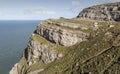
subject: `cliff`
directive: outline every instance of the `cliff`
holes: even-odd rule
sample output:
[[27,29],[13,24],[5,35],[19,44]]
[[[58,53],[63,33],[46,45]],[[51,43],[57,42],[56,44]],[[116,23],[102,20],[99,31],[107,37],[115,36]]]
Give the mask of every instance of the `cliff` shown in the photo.
[[[114,18],[108,19],[107,15],[105,20],[102,16],[102,18],[98,15],[100,17],[92,18],[96,16],[91,15],[92,14],[96,15],[98,14],[103,15],[103,13],[99,12],[98,11],[98,10],[102,11],[103,7],[104,7],[108,6],[113,8],[117,6],[117,10],[113,10],[112,8],[112,12],[118,12],[118,14],[115,13],[112,17],[116,16],[116,15],[120,16],[119,9],[120,2],[116,2],[118,3],[107,4],[90,7],[86,9],[85,9],[79,14],[77,18],[71,19],[59,18],[61,19],[50,19],[42,21],[36,28],[34,32],[32,34],[30,38],[27,46],[24,52],[23,51],[23,56],[20,61],[16,64],[15,65],[10,72],[10,74],[110,74],[119,74],[120,72],[120,23],[117,21],[120,21],[119,18]],[[89,15],[92,17],[84,16],[85,15]],[[95,8],[94,9],[94,10],[91,9]],[[89,11],[90,8],[90,13]]]
[[77,17],[78,18],[92,19],[95,20],[100,20],[104,21],[102,20],[107,21],[120,21],[120,2],[115,2],[117,3],[113,3],[100,5],[89,7],[85,9],[81,12],[79,14]]

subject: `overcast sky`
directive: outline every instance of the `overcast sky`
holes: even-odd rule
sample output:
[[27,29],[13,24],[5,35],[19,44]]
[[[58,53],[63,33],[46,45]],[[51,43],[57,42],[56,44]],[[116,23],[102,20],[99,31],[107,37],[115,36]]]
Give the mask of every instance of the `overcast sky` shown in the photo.
[[0,20],[38,20],[36,19],[41,20],[49,18],[53,18],[64,17],[69,18],[76,17],[78,14],[82,9],[87,7],[90,6],[98,4],[100,4],[114,2],[120,2],[120,0],[0,0]]

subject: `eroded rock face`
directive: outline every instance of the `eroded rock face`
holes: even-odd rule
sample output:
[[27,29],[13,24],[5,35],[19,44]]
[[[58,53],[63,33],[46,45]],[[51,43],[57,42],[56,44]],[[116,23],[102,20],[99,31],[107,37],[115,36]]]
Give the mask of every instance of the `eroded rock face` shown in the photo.
[[[54,50],[52,48],[40,42],[38,42],[33,40],[29,42],[28,47],[29,47],[29,49],[32,53],[31,55],[30,54],[28,55],[29,56],[28,61],[29,61],[29,65],[31,65],[31,64],[35,63],[35,60],[33,60],[33,58],[37,58],[37,59],[40,59],[43,63],[46,63],[46,64],[49,63],[61,57],[59,55],[61,54]],[[31,56],[32,55],[32,56]]]
[[36,30],[36,33],[40,35],[41,36],[42,36],[48,40],[54,43],[65,46],[70,46],[75,44],[79,42],[81,42],[87,40],[87,39],[89,36],[89,34],[87,33],[85,33],[81,31],[77,31],[64,29],[58,27],[54,27],[50,26],[52,27],[46,26],[41,24],[41,25],[38,26]]
[[90,7],[85,9],[81,12],[80,13],[77,17],[78,18],[83,18],[96,20],[109,21],[120,21],[120,2],[115,2],[117,3],[106,4],[94,6]]

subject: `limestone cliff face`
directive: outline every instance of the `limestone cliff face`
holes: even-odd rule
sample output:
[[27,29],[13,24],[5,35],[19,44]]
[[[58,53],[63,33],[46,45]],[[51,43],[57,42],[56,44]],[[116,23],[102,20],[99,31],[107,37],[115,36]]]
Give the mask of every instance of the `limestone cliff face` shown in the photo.
[[[120,2],[117,3],[109,4],[95,6],[85,9],[79,14],[77,20],[76,18],[72,19],[67,19],[63,18],[57,19],[50,19],[43,21],[37,26],[35,30],[32,34],[30,38],[27,46],[24,52],[23,51],[23,56],[21,60],[16,64],[15,65],[10,72],[10,74],[100,74],[109,74],[105,72],[110,72],[112,71],[118,74],[120,73],[119,63],[120,61],[120,28],[120,23],[118,22],[108,22],[108,20],[111,21],[120,21],[120,16],[119,9]],[[97,20],[104,20],[102,21],[95,21]],[[85,20],[88,19],[92,19],[92,21],[90,20]],[[83,19],[78,19],[78,18],[82,18]]]
[[120,2],[115,2],[117,3],[106,4],[100,5],[89,7],[85,9],[81,12],[80,13],[77,17],[78,18],[85,18],[89,19],[98,20],[111,21],[120,21]]
[[[45,64],[48,64],[63,57],[64,56],[63,51],[65,47],[68,47],[84,41],[88,40],[90,35],[90,33],[87,33],[80,30],[76,30],[81,26],[83,25],[77,24],[74,23],[75,26],[79,26],[77,27],[73,27],[67,22],[63,24],[62,22],[59,22],[59,24],[55,24],[55,21],[57,21],[60,19],[53,21],[54,19],[53,20],[49,20],[43,21],[38,25],[36,29],[31,36],[29,40],[28,45],[24,52],[23,56],[26,61],[26,66],[23,65],[25,64],[19,64],[19,63],[14,66],[10,73],[11,74],[22,74],[20,73],[24,74],[25,72],[28,73],[21,68],[25,68],[24,67],[28,69],[28,67],[32,66],[39,63],[40,61]],[[51,23],[47,22],[49,21],[53,23]],[[60,24],[62,23],[62,25],[58,25]],[[66,24],[68,25],[63,25]],[[85,27],[87,26],[82,26]]]
[[[36,30],[36,33],[40,35],[41,36],[42,36],[48,40],[56,44],[62,45],[65,46],[70,46],[75,44],[79,42],[81,42],[87,40],[88,36],[89,38],[89,33],[85,33],[79,30],[77,31],[65,29],[60,27],[48,26],[45,25],[41,23],[40,26],[39,24]],[[50,24],[48,25],[53,25],[48,22],[46,22]],[[60,23],[56,25],[62,24]],[[73,25],[78,26],[76,24]],[[65,25],[66,27],[68,26],[66,25]],[[64,24],[63,25],[64,27]]]
[[53,47],[48,46],[50,45],[44,44],[41,42],[39,42],[35,40],[30,40],[29,45],[28,43],[28,47],[31,52],[32,53],[28,55],[28,59],[29,65],[31,65],[37,62],[38,61],[36,61],[32,58],[38,58],[39,59],[44,63],[49,63],[53,61],[58,59],[60,57],[59,54],[60,56],[59,52],[53,49],[51,48]]

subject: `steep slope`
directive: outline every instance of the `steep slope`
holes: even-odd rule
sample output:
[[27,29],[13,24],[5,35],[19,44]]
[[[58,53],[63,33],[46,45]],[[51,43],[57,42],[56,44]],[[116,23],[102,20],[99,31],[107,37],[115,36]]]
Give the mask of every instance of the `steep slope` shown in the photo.
[[113,3],[100,5],[89,7],[85,9],[81,12],[80,13],[77,17],[78,18],[85,18],[89,19],[98,20],[111,21],[120,21],[120,2],[115,2],[117,3]]
[[[79,18],[71,19],[66,19],[62,18],[58,19],[49,19],[41,22],[31,36],[29,40],[28,45],[24,52],[23,51],[23,56],[21,60],[14,66],[10,72],[10,74],[120,74],[120,27],[120,23],[118,22],[112,21],[107,21],[103,19],[102,20],[104,21],[99,21],[99,18],[95,20],[83,20],[85,19],[89,19],[87,18],[80,17],[84,14],[81,12],[82,13]],[[111,4],[105,4],[112,7],[119,3],[115,3]],[[95,8],[100,7],[104,5],[98,5],[100,6],[95,6]],[[84,10],[87,11],[87,9]]]

